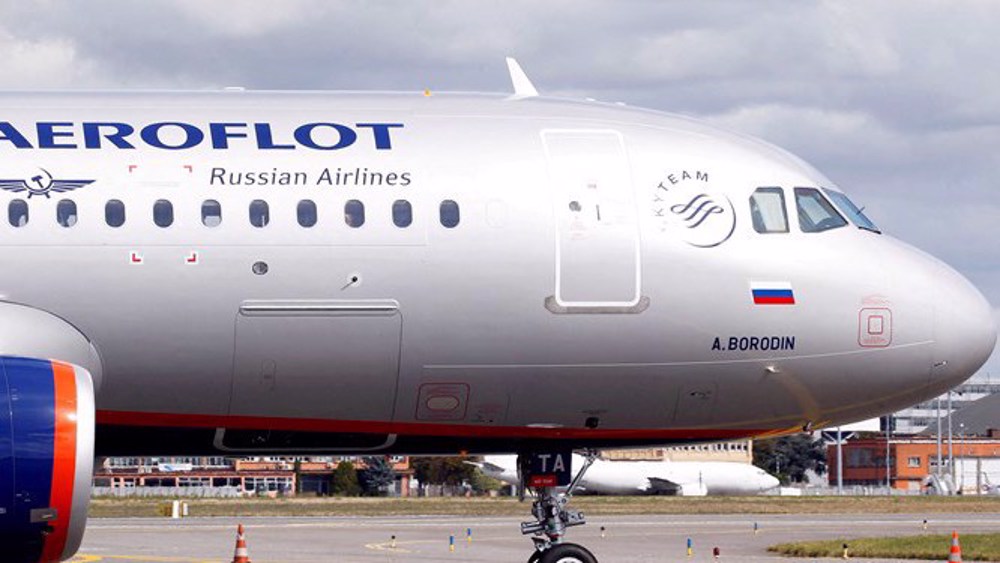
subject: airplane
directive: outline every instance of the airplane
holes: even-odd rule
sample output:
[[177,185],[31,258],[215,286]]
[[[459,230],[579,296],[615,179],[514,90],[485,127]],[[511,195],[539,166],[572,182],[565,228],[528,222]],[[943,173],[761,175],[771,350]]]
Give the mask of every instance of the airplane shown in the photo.
[[218,91],[180,92],[4,92],[0,98],[0,374],[0,543],[11,563],[64,561],[76,552],[83,536],[94,456],[519,453],[527,483],[538,489],[531,519],[520,528],[534,543],[531,561],[597,561],[592,551],[566,540],[566,529],[586,521],[557,489],[572,471],[566,451],[774,436],[866,419],[935,397],[973,374],[992,353],[997,335],[988,301],[961,275],[940,261],[882,232],[840,188],[805,162],[768,143],[684,117],[614,104],[542,97],[515,60],[508,60],[514,94]]
[[[613,460],[597,458],[578,484],[582,491],[596,494],[619,495],[660,494],[682,496],[732,495],[752,495],[777,491],[780,485],[779,480],[762,469],[746,463],[717,461],[649,461]],[[520,486],[520,477],[517,470],[517,455],[485,456],[482,462],[468,462],[479,467],[488,476],[515,486]],[[585,462],[584,456],[574,455],[573,464],[582,466]]]

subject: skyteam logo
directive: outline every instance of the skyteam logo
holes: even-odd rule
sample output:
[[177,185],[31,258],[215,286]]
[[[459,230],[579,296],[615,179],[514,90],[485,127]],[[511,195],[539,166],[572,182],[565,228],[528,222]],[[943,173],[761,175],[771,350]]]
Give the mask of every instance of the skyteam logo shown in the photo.
[[704,170],[682,170],[665,175],[652,189],[652,215],[660,231],[675,237],[695,247],[708,248],[720,245],[731,237],[735,229],[736,216],[731,202],[725,194],[710,183],[710,173]]
[[50,198],[50,192],[61,193],[72,191],[92,184],[96,180],[56,179],[45,168],[38,168],[37,173],[31,174],[27,177],[22,179],[0,179],[0,189],[15,193],[28,192],[28,198],[35,196],[43,196]]

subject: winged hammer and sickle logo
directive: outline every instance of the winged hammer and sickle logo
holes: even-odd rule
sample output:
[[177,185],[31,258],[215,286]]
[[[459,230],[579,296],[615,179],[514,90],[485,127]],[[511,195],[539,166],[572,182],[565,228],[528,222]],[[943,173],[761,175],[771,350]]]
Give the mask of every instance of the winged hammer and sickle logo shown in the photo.
[[49,199],[51,192],[62,193],[78,189],[91,184],[95,180],[70,180],[56,179],[45,169],[39,168],[38,173],[27,179],[0,179],[0,189],[16,193],[28,191],[28,199],[36,195],[43,195]]

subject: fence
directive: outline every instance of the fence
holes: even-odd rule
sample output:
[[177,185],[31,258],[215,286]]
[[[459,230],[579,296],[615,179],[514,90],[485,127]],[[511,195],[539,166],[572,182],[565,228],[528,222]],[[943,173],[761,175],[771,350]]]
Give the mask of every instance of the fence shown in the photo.
[[240,488],[228,486],[222,487],[165,487],[145,486],[143,487],[92,487],[91,492],[91,497],[116,497],[120,498],[131,497],[138,497],[143,498],[152,497],[223,498],[233,498],[245,496]]

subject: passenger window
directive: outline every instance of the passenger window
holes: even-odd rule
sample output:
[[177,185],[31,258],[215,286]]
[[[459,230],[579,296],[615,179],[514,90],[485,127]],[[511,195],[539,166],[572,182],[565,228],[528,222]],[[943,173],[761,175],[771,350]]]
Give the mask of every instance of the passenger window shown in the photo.
[[447,228],[454,228],[460,223],[460,212],[458,204],[452,200],[444,200],[440,205],[439,212],[441,224]]
[[345,205],[345,221],[347,225],[353,228],[361,227],[365,221],[365,211],[364,204],[358,200],[350,200]]
[[800,230],[807,233],[820,232],[845,226],[847,222],[823,196],[816,188],[795,188],[794,190],[799,219]]
[[22,227],[28,224],[29,214],[28,206],[25,200],[21,199],[13,199],[8,206],[8,219],[11,226],[18,227]]
[[201,211],[201,219],[204,226],[212,228],[220,226],[222,221],[222,213],[221,204],[215,200],[206,200],[202,202]]
[[300,200],[297,206],[297,214],[298,224],[303,227],[308,228],[313,227],[317,222],[318,216],[316,204],[311,200]]
[[116,228],[121,227],[124,223],[126,219],[126,215],[124,203],[119,200],[110,200],[106,203],[105,210],[105,218],[107,225]]
[[165,228],[171,226],[174,220],[173,207],[170,201],[161,199],[154,202],[153,213],[154,222],[158,227]]
[[757,233],[787,233],[789,230],[784,195],[784,191],[777,187],[757,188],[750,198],[750,206],[753,228]]
[[73,227],[77,222],[77,207],[74,201],[66,199],[58,201],[57,208],[57,222],[64,227]]
[[269,207],[266,201],[260,200],[253,200],[250,205],[249,210],[249,217],[251,225],[258,228],[265,227],[269,222]]
[[403,200],[398,200],[393,203],[392,210],[393,223],[398,227],[403,228],[410,226],[412,222],[412,207],[409,201]]

